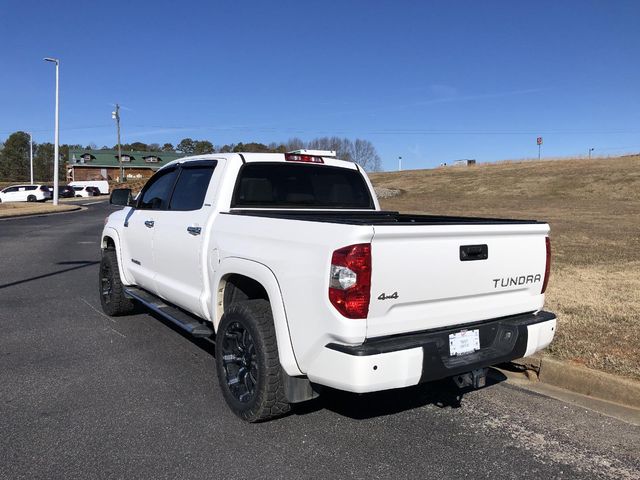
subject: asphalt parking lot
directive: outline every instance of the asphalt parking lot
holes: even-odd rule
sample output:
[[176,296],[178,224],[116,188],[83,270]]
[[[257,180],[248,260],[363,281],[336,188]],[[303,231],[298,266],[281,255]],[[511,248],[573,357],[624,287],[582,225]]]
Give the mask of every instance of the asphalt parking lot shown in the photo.
[[102,315],[97,290],[100,232],[109,207],[92,199],[86,210],[72,213],[0,221],[0,479],[89,478],[347,478],[636,479],[640,478],[640,427],[515,386],[496,375],[488,388],[462,394],[447,381],[404,390],[361,396],[329,391],[320,399],[295,409],[289,416],[272,422],[251,425],[242,422],[227,409],[217,385],[213,348],[205,341],[195,341],[145,311],[130,317],[113,319]]

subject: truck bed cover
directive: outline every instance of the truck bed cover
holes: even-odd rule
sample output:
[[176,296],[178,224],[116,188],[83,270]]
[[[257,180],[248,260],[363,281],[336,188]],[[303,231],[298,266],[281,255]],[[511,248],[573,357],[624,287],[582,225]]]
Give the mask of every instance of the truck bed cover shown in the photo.
[[545,223],[535,220],[526,220],[491,218],[412,214],[404,214],[394,211],[334,211],[284,210],[244,209],[233,209],[227,214],[254,216],[315,222],[338,223],[356,225],[369,225],[373,226],[380,225],[499,225],[512,224],[538,224]]

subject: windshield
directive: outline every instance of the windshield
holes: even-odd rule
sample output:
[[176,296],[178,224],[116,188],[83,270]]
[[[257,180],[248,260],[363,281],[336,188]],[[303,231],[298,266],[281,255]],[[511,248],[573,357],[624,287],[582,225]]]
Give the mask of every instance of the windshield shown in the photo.
[[298,163],[256,163],[245,164],[240,171],[233,196],[232,207],[311,208],[349,209],[374,209],[374,204],[365,180],[358,170],[329,166]]

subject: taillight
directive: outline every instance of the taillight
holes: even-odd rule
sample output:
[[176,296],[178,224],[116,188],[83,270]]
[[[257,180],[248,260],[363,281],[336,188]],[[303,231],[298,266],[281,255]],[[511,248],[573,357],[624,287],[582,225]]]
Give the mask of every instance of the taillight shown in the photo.
[[550,273],[551,253],[551,249],[549,236],[545,238],[546,248],[546,262],[544,279],[541,292],[543,294],[545,293],[548,283]]
[[324,162],[323,158],[319,156],[308,155],[304,154],[290,153],[285,153],[285,160],[288,161],[304,162],[311,163],[318,163],[323,164]]
[[367,318],[370,300],[371,270],[371,244],[356,244],[339,249],[333,252],[330,274],[329,297],[332,304],[343,316],[353,319],[362,319]]

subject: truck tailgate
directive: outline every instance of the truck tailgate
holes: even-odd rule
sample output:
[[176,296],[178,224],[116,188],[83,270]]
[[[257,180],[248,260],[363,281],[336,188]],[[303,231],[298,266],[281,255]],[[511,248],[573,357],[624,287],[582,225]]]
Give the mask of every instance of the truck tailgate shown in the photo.
[[526,224],[436,225],[375,225],[372,249],[371,299],[367,324],[367,338],[377,337],[446,327],[539,310],[543,307],[544,296],[541,292],[546,266],[546,237],[549,231],[549,225],[541,223]]

